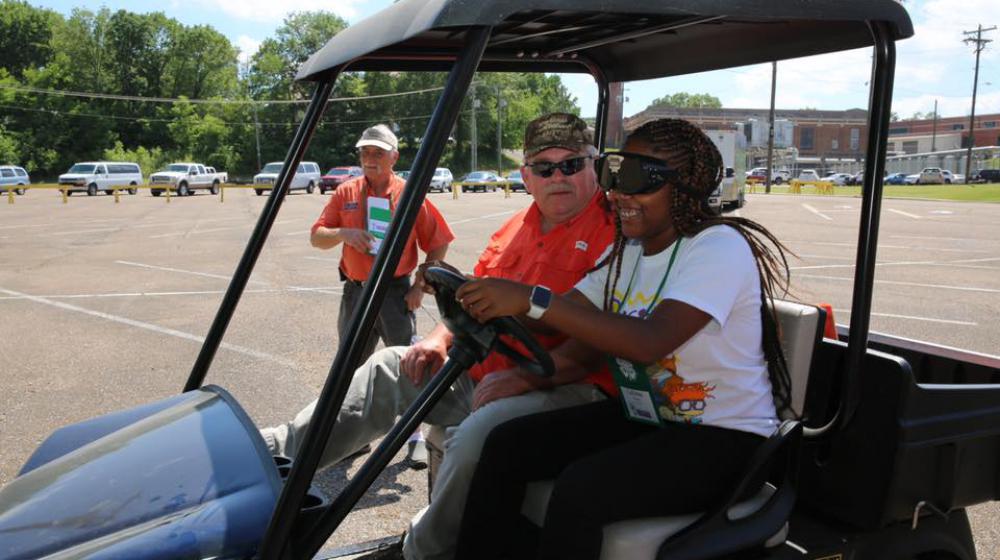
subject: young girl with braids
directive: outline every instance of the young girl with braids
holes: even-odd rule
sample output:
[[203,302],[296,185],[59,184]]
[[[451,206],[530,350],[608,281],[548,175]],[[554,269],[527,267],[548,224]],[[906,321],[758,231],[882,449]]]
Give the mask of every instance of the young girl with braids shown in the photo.
[[784,246],[764,227],[745,218],[714,216],[706,201],[724,173],[721,156],[708,136],[684,120],[664,119],[643,125],[629,137],[622,152],[604,154],[595,163],[600,184],[608,191],[619,232],[605,259],[565,296],[551,295],[543,288],[497,279],[475,279],[456,292],[465,309],[479,320],[527,314],[572,339],[552,353],[558,368],[588,369],[605,360],[615,375],[622,398],[519,418],[495,428],[487,440],[470,489],[457,550],[458,559],[510,558],[512,541],[495,537],[515,534],[526,483],[536,480],[556,479],[539,544],[539,559],[597,559],[601,552],[602,526],[619,520],[703,511],[720,501],[734,487],[754,449],[779,426],[778,414],[788,408],[790,387],[773,316],[765,302],[788,283]]

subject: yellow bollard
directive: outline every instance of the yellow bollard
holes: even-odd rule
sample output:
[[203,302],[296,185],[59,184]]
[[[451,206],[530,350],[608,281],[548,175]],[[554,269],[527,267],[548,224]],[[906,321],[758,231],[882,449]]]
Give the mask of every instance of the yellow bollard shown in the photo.
[[14,204],[14,189],[12,188],[8,188],[7,192],[8,196],[8,204]]
[[115,200],[115,202],[117,205],[120,201],[120,188],[116,186],[112,187]]
[[224,203],[224,197],[225,185],[220,185],[219,189],[220,193],[220,203]]
[[59,190],[62,192],[63,203],[66,204],[68,203],[68,188],[63,188]]
[[166,201],[169,205],[171,196],[170,194],[171,190],[169,185],[168,185],[166,186],[165,187]]
[[459,198],[459,192],[461,189],[461,185],[457,183],[452,183],[452,189],[453,199],[456,200]]
[[510,183],[508,182],[504,184],[505,198],[510,198],[511,189],[510,188]]

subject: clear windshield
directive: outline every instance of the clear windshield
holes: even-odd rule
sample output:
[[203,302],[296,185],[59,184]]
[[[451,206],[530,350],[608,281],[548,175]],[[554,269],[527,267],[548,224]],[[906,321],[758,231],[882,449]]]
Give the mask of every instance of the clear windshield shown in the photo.
[[283,163],[268,163],[261,171],[261,173],[279,173],[283,167]]
[[166,167],[165,171],[174,172],[187,172],[190,166],[179,164],[171,164]]
[[348,175],[349,171],[345,169],[333,168],[333,169],[328,170],[327,175],[337,176]]
[[75,164],[69,169],[68,173],[76,173],[80,174],[93,173],[95,169],[95,165],[91,164]]

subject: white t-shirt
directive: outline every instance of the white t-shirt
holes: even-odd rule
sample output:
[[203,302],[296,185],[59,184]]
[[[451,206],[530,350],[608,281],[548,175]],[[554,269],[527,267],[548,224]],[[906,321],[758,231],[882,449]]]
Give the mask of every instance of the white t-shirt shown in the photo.
[[[620,276],[615,287],[612,308],[623,314],[642,318],[662,300],[671,299],[686,303],[710,315],[713,320],[673,353],[647,368],[659,414],[664,420],[711,425],[769,436],[778,425],[766,363],[762,348],[760,283],[755,261],[748,243],[734,228],[721,225],[709,227],[691,238],[683,238],[666,282],[655,302],[651,302],[661,284],[676,243],[655,255],[643,256],[639,241],[630,241],[625,248]],[[587,274],[575,287],[597,306],[602,307],[609,266]],[[629,294],[620,310],[618,304]]]

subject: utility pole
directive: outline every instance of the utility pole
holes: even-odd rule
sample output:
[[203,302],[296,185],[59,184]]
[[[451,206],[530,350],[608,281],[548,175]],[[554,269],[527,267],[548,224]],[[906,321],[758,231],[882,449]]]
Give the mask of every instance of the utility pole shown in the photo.
[[262,169],[262,164],[261,159],[259,125],[257,107],[256,101],[253,105],[253,112],[255,132],[256,144],[257,166],[258,170]]
[[933,116],[932,133],[932,141],[931,152],[936,152],[936,135],[938,115],[938,101],[939,100],[935,99]]
[[[974,128],[975,108],[977,92],[980,54],[985,47],[987,43],[992,42],[992,40],[982,38],[982,32],[996,30],[996,26],[984,29],[980,23],[976,31],[965,31],[964,34],[970,36],[963,41],[970,44],[975,42],[976,60],[970,119],[969,134],[969,141],[965,173],[965,180],[968,185],[971,179],[971,165],[973,148],[975,143]],[[975,39],[971,38],[972,33],[976,35]]]
[[471,167],[470,172],[478,170],[478,163],[477,159],[478,145],[476,115],[479,105],[479,101],[475,96],[475,88],[474,86],[470,89],[472,110],[471,119],[471,158],[470,163]]
[[772,176],[772,160],[774,139],[775,104],[776,82],[776,61],[772,61],[772,76],[769,121],[768,148],[767,152],[765,193],[770,194],[771,190]]
[[497,85],[497,172],[499,176],[503,177],[502,168],[502,128],[503,110],[506,106],[506,101],[501,96],[501,89],[500,85]]

